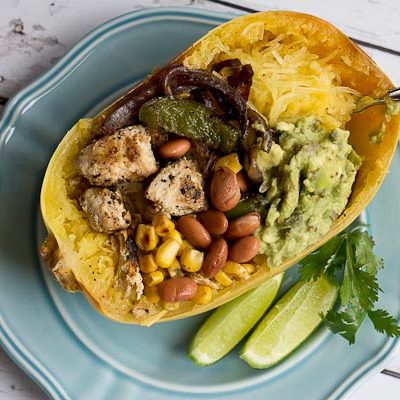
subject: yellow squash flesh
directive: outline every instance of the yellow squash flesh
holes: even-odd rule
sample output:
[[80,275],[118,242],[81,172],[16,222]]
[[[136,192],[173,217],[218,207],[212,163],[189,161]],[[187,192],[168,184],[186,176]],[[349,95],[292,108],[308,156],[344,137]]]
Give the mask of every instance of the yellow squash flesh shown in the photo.
[[[370,136],[378,131],[385,118],[385,107],[374,107],[360,114],[354,114],[345,127],[351,131],[350,142],[358,154],[363,157],[363,164],[359,171],[346,209],[334,224],[329,232],[316,243],[276,268],[265,268],[252,275],[248,280],[234,283],[231,287],[220,290],[209,304],[199,306],[187,301],[174,311],[162,311],[154,315],[139,315],[131,311],[134,305],[114,283],[114,277],[118,262],[118,255],[109,236],[92,231],[72,195],[69,182],[78,174],[74,162],[78,153],[90,140],[100,123],[119,103],[123,97],[93,119],[82,119],[66,134],[50,161],[44,179],[41,195],[41,210],[49,235],[48,239],[54,247],[52,267],[54,274],[67,290],[79,287],[100,313],[119,322],[147,325],[157,322],[189,317],[217,307],[256,286],[265,280],[285,270],[348,226],[364,209],[377,191],[387,171],[397,143],[400,123],[400,116],[393,116],[388,122],[380,144],[370,144]],[[206,61],[194,59],[200,47],[207,41],[211,43],[217,40],[235,45],[235,41],[247,40],[243,32],[251,23],[262,24],[272,35],[289,34],[295,39],[303,41],[306,47],[322,58],[334,54],[328,62],[340,71],[341,85],[350,87],[363,95],[378,97],[386,93],[393,85],[387,77],[364,52],[333,26],[324,21],[308,15],[289,12],[264,12],[241,17],[217,27],[172,61],[206,67]]]

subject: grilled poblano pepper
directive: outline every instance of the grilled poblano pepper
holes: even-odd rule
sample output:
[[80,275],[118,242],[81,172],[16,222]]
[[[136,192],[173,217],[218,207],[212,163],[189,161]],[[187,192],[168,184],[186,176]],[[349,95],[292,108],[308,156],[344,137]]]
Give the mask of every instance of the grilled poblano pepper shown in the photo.
[[227,123],[202,104],[192,100],[172,97],[165,97],[151,100],[142,105],[139,114],[139,119],[154,129],[161,128],[168,132],[191,139],[204,141],[210,147],[219,150],[224,153],[229,153],[233,151],[237,148],[240,137],[240,130]]
[[242,198],[238,204],[232,209],[225,213],[226,217],[231,220],[238,218],[252,212],[258,212],[263,216],[266,210],[268,204],[268,200],[264,194],[258,194],[254,195],[250,195]]

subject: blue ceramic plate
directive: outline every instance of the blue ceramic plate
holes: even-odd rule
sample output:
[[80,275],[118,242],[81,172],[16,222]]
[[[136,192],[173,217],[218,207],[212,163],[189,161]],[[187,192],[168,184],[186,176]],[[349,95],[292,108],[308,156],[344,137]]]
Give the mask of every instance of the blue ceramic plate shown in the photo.
[[[276,367],[263,371],[251,369],[233,352],[215,366],[204,368],[193,365],[186,355],[189,342],[205,315],[146,328],[116,324],[98,315],[80,294],[66,294],[40,264],[36,248],[45,236],[39,210],[39,192],[44,171],[54,149],[67,130],[82,116],[92,115],[134,82],[145,76],[153,66],[161,65],[216,25],[225,21],[232,16],[204,11],[167,8],[146,10],[121,16],[99,27],[83,39],[54,67],[9,102],[0,125],[0,313],[1,323],[0,336],[4,347],[11,357],[54,399],[193,399],[197,398],[262,399],[336,399],[345,397],[357,384],[376,371],[396,350],[398,343],[374,332],[368,323],[361,329],[356,345],[349,347],[345,341],[322,328],[293,355]],[[377,244],[377,252],[385,257],[386,267],[379,280],[386,291],[381,296],[381,306],[398,315],[400,308],[400,271],[396,256],[400,243],[398,206],[400,202],[400,155],[397,151],[391,170],[380,191],[368,209],[368,216]],[[286,284],[290,284],[292,274],[288,274]]]

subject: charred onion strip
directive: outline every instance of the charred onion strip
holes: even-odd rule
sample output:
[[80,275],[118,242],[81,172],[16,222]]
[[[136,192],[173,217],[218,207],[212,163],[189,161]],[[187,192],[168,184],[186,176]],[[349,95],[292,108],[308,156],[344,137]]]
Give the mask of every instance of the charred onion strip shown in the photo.
[[[278,134],[275,130],[270,128],[267,121],[265,117],[260,113],[252,106],[248,104],[248,112],[249,118],[253,123],[253,127],[257,126],[256,130],[262,133],[262,145],[261,147],[263,151],[269,152],[272,146],[273,138]],[[243,147],[246,149],[246,146]]]
[[250,90],[252,83],[252,78],[254,74],[251,64],[242,64],[238,58],[224,60],[213,65],[211,68],[212,71],[220,72],[222,69],[227,68],[233,71],[227,78],[227,80],[230,85],[238,90],[241,96],[247,101],[249,96]]
[[254,74],[253,70],[250,64],[244,64],[242,68],[227,78],[228,82],[231,86],[235,87],[236,89],[245,100],[248,100],[249,95],[252,82],[252,78]]
[[220,116],[224,116],[225,112],[222,108],[219,101],[217,100],[210,90],[205,89],[207,90],[195,89],[197,90],[192,91],[191,95],[194,100],[204,104],[206,107],[213,111],[216,115]]
[[224,68],[228,68],[239,69],[242,67],[242,63],[241,62],[238,58],[233,58],[235,59],[229,59],[221,61],[212,65],[211,70],[214,71],[219,72]]
[[159,71],[147,81],[144,82],[136,88],[119,102],[117,102],[116,107],[117,107],[112,113],[108,115],[100,129],[100,134],[105,136],[111,134],[121,128],[128,126],[132,123],[132,119],[137,116],[140,108],[145,102],[161,94],[159,82],[162,71]]

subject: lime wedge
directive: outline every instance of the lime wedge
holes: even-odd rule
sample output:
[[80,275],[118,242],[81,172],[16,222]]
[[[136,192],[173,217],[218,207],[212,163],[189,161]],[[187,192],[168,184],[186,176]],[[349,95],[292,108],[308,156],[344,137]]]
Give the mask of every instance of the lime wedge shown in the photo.
[[240,354],[241,358],[254,368],[267,368],[279,362],[286,357],[311,335],[321,322],[320,313],[324,314],[332,308],[336,300],[338,292],[338,287],[328,281],[324,276],[315,281],[309,282],[298,282],[279,300],[263,319],[247,341]]
[[257,322],[262,316],[271,304],[278,293],[282,280],[284,274],[279,274],[265,282],[256,288],[242,295],[230,302],[220,307],[215,311],[211,315],[204,323],[199,330],[193,340],[189,352],[189,356],[195,364],[202,366],[206,366],[216,362],[232,350]]

